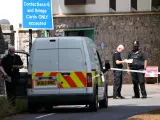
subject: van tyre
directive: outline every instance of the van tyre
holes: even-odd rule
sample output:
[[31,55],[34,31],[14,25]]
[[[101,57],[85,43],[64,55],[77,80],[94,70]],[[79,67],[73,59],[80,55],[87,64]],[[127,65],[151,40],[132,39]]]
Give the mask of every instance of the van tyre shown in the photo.
[[34,104],[28,103],[28,112],[31,113],[36,113],[38,110],[38,106]]
[[53,105],[45,105],[44,108],[49,112],[51,112],[53,109]]
[[99,103],[99,107],[102,108],[107,108],[108,106],[108,97],[106,91],[105,89],[104,96],[103,101],[102,99]]
[[98,105],[98,94],[95,94],[94,97],[93,101],[89,104],[89,107],[91,111],[96,112],[97,111],[99,106]]

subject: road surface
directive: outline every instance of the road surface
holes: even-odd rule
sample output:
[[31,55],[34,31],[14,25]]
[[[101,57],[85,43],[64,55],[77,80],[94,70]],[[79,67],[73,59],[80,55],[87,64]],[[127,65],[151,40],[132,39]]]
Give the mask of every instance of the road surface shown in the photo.
[[[160,85],[148,85],[146,86],[148,94],[148,98],[146,99],[133,99],[131,98],[133,94],[132,91],[132,85],[124,85],[123,88],[122,93],[126,98],[127,99],[119,100],[114,100],[111,98],[109,98],[109,107],[106,109],[99,109],[99,111],[97,112],[89,112],[88,109],[83,106],[60,106],[57,108],[53,109],[53,111],[49,113],[41,112],[42,113],[32,114],[25,114],[17,115],[13,117],[9,118],[9,120],[124,120],[133,115],[139,114],[145,112],[155,109],[160,109]],[[109,95],[112,95],[112,86],[110,86],[109,89]]]

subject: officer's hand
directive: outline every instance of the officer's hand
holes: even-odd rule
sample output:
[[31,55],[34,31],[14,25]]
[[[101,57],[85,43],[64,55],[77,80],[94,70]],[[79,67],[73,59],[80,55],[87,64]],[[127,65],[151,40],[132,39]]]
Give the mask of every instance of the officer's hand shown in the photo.
[[125,63],[127,63],[127,59],[126,59],[122,61]]
[[4,75],[4,79],[9,82],[11,82],[11,79],[8,75]]
[[130,73],[131,72],[127,71],[127,74],[130,75]]

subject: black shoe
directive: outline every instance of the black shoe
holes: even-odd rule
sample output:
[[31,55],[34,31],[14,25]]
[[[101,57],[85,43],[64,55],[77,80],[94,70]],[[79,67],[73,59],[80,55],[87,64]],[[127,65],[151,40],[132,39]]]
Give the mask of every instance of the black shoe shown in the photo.
[[121,99],[125,99],[125,97],[121,96],[120,97]]
[[119,97],[117,96],[115,97],[112,98],[114,99],[119,99]]
[[113,99],[122,99],[122,97],[116,96],[117,97],[113,97]]
[[140,98],[145,99],[147,98],[147,96],[143,96]]
[[138,96],[134,96],[131,98],[141,98]]

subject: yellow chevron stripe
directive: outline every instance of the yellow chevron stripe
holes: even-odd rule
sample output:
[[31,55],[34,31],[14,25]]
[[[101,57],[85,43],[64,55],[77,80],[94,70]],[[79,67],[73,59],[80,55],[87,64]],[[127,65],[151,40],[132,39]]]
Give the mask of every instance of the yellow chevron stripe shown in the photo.
[[61,74],[62,73],[57,73],[59,74],[59,78],[60,82],[63,82],[63,84],[60,84],[65,88],[70,88],[70,86],[67,82],[63,77]]
[[32,79],[34,79],[36,74],[36,72],[33,72],[32,75]]
[[98,72],[98,85],[102,84],[101,83],[101,79],[100,72]]
[[51,72],[44,72],[42,76],[43,77],[48,77],[49,76]]
[[94,71],[92,71],[92,84],[94,87],[94,82],[96,78],[94,77],[96,76]]
[[82,72],[82,73],[85,77],[85,79],[87,75],[86,72]]
[[79,88],[85,87],[77,75],[73,72],[71,72],[70,76],[74,82],[77,86]]

